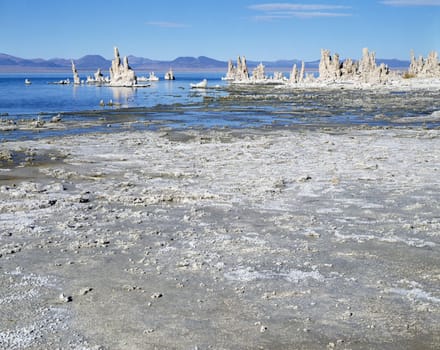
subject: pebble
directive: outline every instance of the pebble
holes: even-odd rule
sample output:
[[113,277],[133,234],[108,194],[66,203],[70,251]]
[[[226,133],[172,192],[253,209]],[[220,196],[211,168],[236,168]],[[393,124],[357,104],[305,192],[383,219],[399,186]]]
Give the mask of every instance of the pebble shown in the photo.
[[59,296],[59,300],[62,302],[67,303],[72,301],[73,300],[72,296],[68,296],[63,293],[62,292]]
[[84,287],[86,288],[82,288],[79,292],[79,295],[85,295],[92,291],[94,289],[90,287]]
[[153,299],[157,299],[163,297],[163,294],[161,293],[157,293],[159,292],[152,294],[151,297]]
[[90,202],[90,198],[89,195],[85,194],[87,195],[82,195],[79,199],[79,203],[83,203],[82,204]]

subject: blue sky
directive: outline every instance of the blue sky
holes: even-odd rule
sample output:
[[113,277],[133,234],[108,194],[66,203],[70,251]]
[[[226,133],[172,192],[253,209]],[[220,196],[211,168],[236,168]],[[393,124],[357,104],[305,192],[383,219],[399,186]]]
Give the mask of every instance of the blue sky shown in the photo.
[[133,55],[168,61],[179,56],[198,56],[202,55],[224,60],[241,55],[253,60],[298,59],[310,60],[319,59],[321,48],[327,48],[343,57],[359,58],[363,46],[376,52],[377,57],[408,59],[410,50],[414,49],[416,55],[426,55],[433,50],[440,51],[440,0],[306,0],[290,1],[246,0],[118,0],[0,0],[0,21],[2,29],[0,36],[0,52],[27,58],[78,58],[88,54],[98,54],[111,59],[114,46],[118,46],[122,55]]

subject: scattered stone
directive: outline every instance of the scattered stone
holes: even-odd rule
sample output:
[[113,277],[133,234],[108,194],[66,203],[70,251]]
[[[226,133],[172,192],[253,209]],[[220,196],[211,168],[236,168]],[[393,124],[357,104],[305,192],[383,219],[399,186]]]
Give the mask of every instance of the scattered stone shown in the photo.
[[6,150],[0,150],[0,161],[12,161],[12,155],[11,151],[4,149]]
[[303,176],[302,176],[297,179],[297,182],[306,182],[311,180],[312,178],[311,176],[307,175]]
[[68,296],[63,293],[62,292],[59,296],[59,300],[64,303],[67,303],[72,301],[73,300],[72,296]]
[[156,299],[164,297],[163,296],[163,294],[158,292],[151,295],[152,300],[153,299]]
[[142,289],[142,287],[128,285],[124,285],[123,288],[124,289],[127,291],[143,290]]
[[86,287],[81,289],[80,288],[79,295],[85,295],[92,291],[94,289],[90,287]]
[[86,204],[84,203],[89,203],[90,201],[90,195],[87,193],[82,195],[81,196],[79,199],[79,203]]

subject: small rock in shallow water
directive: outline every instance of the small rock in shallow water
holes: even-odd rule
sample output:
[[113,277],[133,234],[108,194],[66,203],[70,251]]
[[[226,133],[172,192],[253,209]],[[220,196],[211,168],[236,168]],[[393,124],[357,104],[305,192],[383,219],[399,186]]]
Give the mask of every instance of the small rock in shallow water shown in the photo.
[[56,114],[58,115],[53,116],[51,120],[52,123],[56,123],[61,121],[61,114]]

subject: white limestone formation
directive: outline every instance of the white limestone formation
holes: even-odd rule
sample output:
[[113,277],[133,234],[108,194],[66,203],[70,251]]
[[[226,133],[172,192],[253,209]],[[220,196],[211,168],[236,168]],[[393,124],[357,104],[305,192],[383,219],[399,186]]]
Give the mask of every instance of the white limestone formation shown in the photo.
[[290,74],[289,82],[292,83],[297,83],[298,81],[298,71],[297,66],[295,63],[292,68],[292,70]]
[[238,82],[248,82],[249,80],[249,72],[247,66],[246,59],[243,55],[243,57],[238,56],[237,60],[237,64],[235,67],[234,65],[232,61],[233,60],[229,60],[228,65],[228,70],[225,77],[221,79],[226,80]]
[[240,56],[238,56],[237,61],[236,76],[236,80],[242,81],[246,81],[249,80],[249,73],[245,56],[242,56],[240,59]]
[[165,73],[164,78],[166,80],[175,80],[175,78],[172,68],[171,68]]
[[86,79],[87,84],[97,84],[99,85],[108,83],[108,79],[103,75],[100,68],[99,67],[95,73],[94,73],[93,77],[91,76],[87,76],[87,81]]
[[411,51],[411,59],[410,66],[408,71],[408,75],[413,77],[426,78],[440,78],[440,63],[438,53],[434,51],[430,52],[426,59],[421,56],[416,60],[415,56],[413,51]]
[[277,82],[283,82],[287,79],[284,76],[283,72],[277,71],[275,71],[273,75],[273,80]]
[[137,78],[134,71],[130,67],[128,63],[128,59],[125,55],[122,62],[121,61],[118,49],[116,46],[114,49],[114,59],[112,60],[112,64],[110,68],[110,86],[133,86],[137,84]]
[[228,63],[228,67],[226,75],[223,78],[222,76],[222,80],[231,81],[233,81],[235,78],[235,74],[236,68],[233,64],[232,60],[229,60]]
[[294,64],[292,70],[290,74],[289,83],[294,83],[292,84],[301,83],[304,81],[305,70],[305,66],[304,61],[302,61],[301,68],[301,69],[299,72],[296,64]]
[[102,73],[100,68],[98,68],[96,72],[94,74],[94,78],[97,83],[105,83],[106,80],[103,74]]
[[332,57],[329,50],[321,50],[321,58],[319,66],[319,80],[324,81],[359,81],[365,83],[383,83],[387,81],[390,72],[388,67],[383,63],[379,66],[377,66],[374,52],[369,52],[367,48],[364,48],[362,58],[360,61],[356,62],[351,59],[348,59],[341,63],[338,53]]
[[71,62],[72,67],[72,71],[73,75],[74,84],[77,85],[81,84],[80,78],[77,70],[73,60]]
[[257,81],[261,81],[266,79],[265,70],[265,66],[261,62],[257,67],[253,69],[252,74],[252,80]]
[[300,74],[298,78],[299,82],[303,82],[305,74],[305,64],[303,60],[301,66]]
[[320,80],[338,80],[342,72],[340,71],[341,67],[339,61],[339,54],[334,54],[333,58],[330,53],[330,50],[326,50],[322,49],[321,52],[321,58],[319,66],[319,76]]

